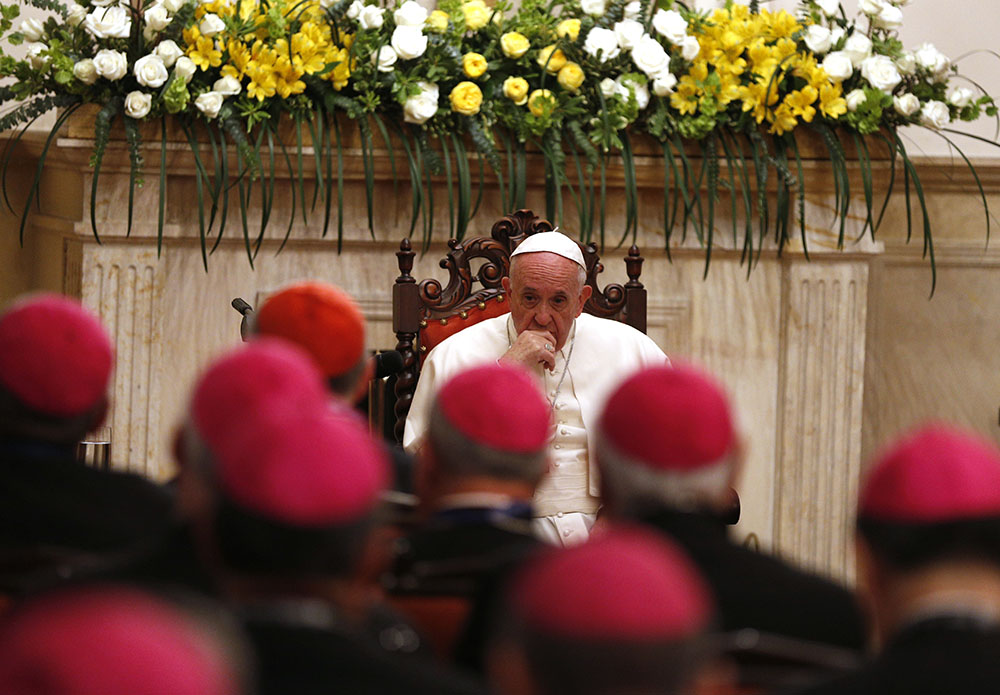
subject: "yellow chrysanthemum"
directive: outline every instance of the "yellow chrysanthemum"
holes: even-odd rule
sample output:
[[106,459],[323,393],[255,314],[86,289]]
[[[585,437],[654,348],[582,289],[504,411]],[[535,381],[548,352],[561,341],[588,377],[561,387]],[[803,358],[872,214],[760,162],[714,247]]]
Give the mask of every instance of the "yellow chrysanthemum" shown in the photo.
[[202,70],[206,70],[210,67],[219,67],[222,62],[222,52],[216,48],[212,38],[201,36],[196,41],[195,46],[188,48],[188,55],[195,64]]
[[847,113],[847,106],[846,101],[842,96],[842,88],[840,83],[821,85],[820,92],[820,112],[826,117],[832,119],[836,119]]

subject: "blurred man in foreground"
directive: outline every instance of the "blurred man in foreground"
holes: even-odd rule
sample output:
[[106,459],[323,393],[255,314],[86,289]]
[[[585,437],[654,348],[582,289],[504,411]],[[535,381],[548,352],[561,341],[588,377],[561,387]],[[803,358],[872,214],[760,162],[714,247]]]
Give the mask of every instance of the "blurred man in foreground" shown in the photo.
[[715,676],[713,665],[714,650],[708,637],[713,605],[708,590],[692,564],[675,545],[643,529],[611,527],[584,544],[567,549],[548,548],[518,571],[509,589],[503,620],[492,640],[488,657],[488,671],[492,684],[501,695],[683,695],[695,692]]
[[740,454],[728,400],[720,387],[706,375],[687,367],[647,369],[632,376],[609,398],[600,422],[597,451],[602,473],[603,492],[609,516],[641,521],[676,539],[702,571],[716,596],[722,627],[728,630],[747,628],[861,651],[865,643],[865,632],[859,609],[849,591],[818,577],[808,575],[766,555],[751,551],[729,541],[722,515],[730,503],[730,490],[739,472]]
[[114,362],[113,345],[98,320],[73,299],[45,293],[18,301],[0,316],[0,593],[18,595],[84,574],[116,567],[147,552],[169,529],[171,500],[165,490],[138,476],[86,467],[75,459],[78,441],[104,421],[108,408],[107,391]]
[[71,591],[61,591],[25,602],[0,622],[0,692],[19,695],[237,695],[254,692],[247,687],[245,655],[238,649],[239,636],[225,625],[190,613],[135,590],[118,587],[93,587]]
[[872,663],[855,674],[808,692],[818,695],[938,695],[942,693],[990,693],[1000,691],[1000,461],[1000,450],[979,437],[947,426],[930,425],[904,437],[875,461],[862,483],[859,497],[856,548],[860,591],[871,601],[881,651]]

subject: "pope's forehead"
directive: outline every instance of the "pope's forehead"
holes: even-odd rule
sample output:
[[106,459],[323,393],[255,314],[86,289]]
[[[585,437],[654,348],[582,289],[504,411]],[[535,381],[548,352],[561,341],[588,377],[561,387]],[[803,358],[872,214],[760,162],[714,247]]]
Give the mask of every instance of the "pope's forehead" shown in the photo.
[[577,285],[580,266],[575,262],[555,253],[549,252],[535,252],[521,254],[512,258],[511,267],[511,279],[513,284],[528,285],[545,282],[564,281],[571,287]]

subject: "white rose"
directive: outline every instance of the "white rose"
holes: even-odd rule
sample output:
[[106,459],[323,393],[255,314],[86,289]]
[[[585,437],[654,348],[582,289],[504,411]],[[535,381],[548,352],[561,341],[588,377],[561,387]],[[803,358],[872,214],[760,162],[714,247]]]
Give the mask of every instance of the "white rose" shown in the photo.
[[641,3],[637,0],[632,0],[631,2],[627,3],[623,9],[623,15],[624,19],[633,20],[638,19],[641,9]]
[[87,9],[84,7],[76,3],[71,3],[67,11],[67,21],[69,25],[75,27],[80,25],[85,19],[87,15]]
[[618,86],[615,81],[610,78],[605,78],[598,84],[601,92],[605,98],[609,98],[613,96],[617,93]]
[[589,31],[584,44],[584,49],[591,57],[597,57],[600,53],[600,61],[604,62],[618,56],[620,52],[617,36],[612,30],[599,27],[594,27]]
[[201,34],[207,37],[212,37],[221,32],[225,29],[225,22],[217,15],[213,13],[208,13],[203,18],[199,26],[199,30]]
[[84,59],[74,64],[73,71],[74,76],[80,81],[87,85],[93,85],[99,76],[93,59]]
[[25,44],[25,56],[32,68],[36,70],[41,70],[47,66],[49,61],[49,57],[41,55],[44,51],[48,50],[48,46],[44,43],[34,42]]
[[895,62],[898,70],[904,75],[912,75],[916,69],[916,59],[914,53],[905,50]]
[[151,108],[152,96],[140,91],[132,91],[126,96],[124,104],[126,115],[134,119],[139,119],[145,117],[149,112]]
[[849,57],[854,67],[858,66],[867,58],[871,55],[872,47],[872,42],[868,37],[856,31],[847,39],[843,48],[843,53]]
[[44,32],[44,28],[42,24],[38,19],[33,18],[29,18],[22,21],[19,26],[19,30],[29,42],[38,42],[42,37]]
[[962,86],[953,86],[946,92],[946,98],[949,103],[961,109],[969,105],[976,96],[972,89]]
[[118,0],[91,0],[90,4],[94,7],[107,7],[113,4],[120,4]]
[[419,27],[400,26],[395,28],[391,38],[391,45],[399,57],[405,60],[415,59],[423,54],[426,50],[428,42],[428,38],[424,35]]
[[120,6],[104,8],[97,8],[85,18],[84,25],[88,32],[98,38],[128,38],[131,30],[131,16],[128,10]]
[[635,20],[625,20],[615,23],[614,29],[620,48],[624,50],[632,50],[638,43],[645,33],[643,25]]
[[668,71],[664,71],[654,76],[652,84],[652,90],[655,95],[660,97],[664,97],[672,93],[677,83],[677,79],[673,74]]
[[133,68],[133,73],[140,85],[152,88],[157,88],[161,86],[165,83],[169,76],[168,72],[162,59],[157,54],[149,54],[136,61]]
[[155,54],[161,58],[166,68],[172,68],[177,59],[184,54],[174,41],[169,39],[160,42],[156,47]]
[[925,103],[920,113],[920,123],[934,129],[939,129],[948,125],[950,121],[950,114],[948,106],[943,102],[931,100]]
[[691,62],[697,57],[701,49],[700,45],[696,37],[692,36],[686,36],[683,42],[681,53],[684,60]]
[[175,14],[186,4],[187,0],[162,0],[161,4],[172,14]]
[[629,97],[630,93],[634,94],[637,104],[639,110],[643,110],[648,105],[650,98],[649,90],[647,86],[633,79],[620,77],[615,81],[618,94],[626,101]]
[[581,0],[581,9],[587,14],[593,16],[599,16],[603,15],[606,9],[606,4],[605,0]]
[[895,30],[902,26],[903,20],[903,13],[899,8],[892,5],[886,5],[877,16],[871,18],[873,25],[879,28],[890,30]]
[[239,79],[230,75],[217,79],[212,87],[212,91],[225,96],[234,96],[240,94],[242,87]]
[[191,59],[186,56],[179,57],[174,65],[174,74],[184,81],[186,84],[190,82],[197,69],[197,67]]
[[844,51],[836,51],[828,54],[824,59],[822,63],[822,67],[832,81],[839,82],[850,78],[854,71],[854,67],[851,59]]
[[828,16],[834,16],[839,12],[840,6],[840,0],[816,0],[817,4],[824,13]]
[[390,46],[382,46],[376,53],[372,55],[372,61],[376,66],[379,72],[392,72],[398,57],[394,49]]
[[669,56],[659,41],[651,36],[647,35],[642,37],[632,50],[631,55],[633,61],[638,68],[647,75],[654,75],[668,69],[669,63]]
[[212,91],[200,94],[194,101],[196,108],[209,119],[215,118],[218,114],[224,102],[224,96],[218,92]]
[[831,29],[831,48],[839,43],[846,33],[843,27],[837,26]]
[[950,60],[942,53],[935,48],[933,44],[925,43],[918,47],[915,53],[915,58],[918,65],[931,73],[938,78],[942,77],[946,72],[950,65]]
[[346,13],[347,17],[351,19],[358,19],[365,5],[361,0],[353,0]]
[[848,93],[845,97],[847,107],[850,112],[855,112],[866,100],[866,93],[861,89],[855,89]]
[[807,29],[804,36],[804,40],[808,48],[815,54],[822,54],[828,52],[832,45],[832,38],[830,29],[821,25],[810,25]]
[[359,24],[362,29],[368,30],[381,28],[384,23],[384,9],[376,6],[365,6],[362,10],[359,16]]
[[404,121],[409,123],[422,124],[434,116],[438,108],[439,90],[437,85],[421,81],[417,83],[421,90],[419,94],[409,97],[404,104]]
[[407,26],[422,27],[425,23],[428,16],[428,12],[424,7],[414,0],[406,0],[393,14],[394,19],[397,26]]
[[171,19],[165,7],[158,4],[152,6],[144,12],[143,17],[147,28],[155,32],[163,31],[170,23]]
[[687,23],[678,11],[659,9],[654,15],[652,24],[654,29],[672,43],[678,45],[682,43],[687,35]]
[[335,4],[335,0],[320,0],[319,5],[324,9],[328,9]]
[[117,81],[126,75],[128,65],[126,55],[121,52],[109,49],[103,49],[98,52],[93,59],[98,75],[111,81]]
[[912,93],[907,93],[893,97],[893,102],[894,108],[897,113],[905,117],[911,116],[920,109],[920,103],[918,98]]
[[859,12],[863,13],[869,16],[874,16],[879,14],[884,8],[886,4],[883,0],[860,0],[858,4]]
[[901,82],[902,78],[892,60],[888,56],[878,55],[865,59],[861,65],[861,74],[872,86],[885,92],[889,93]]

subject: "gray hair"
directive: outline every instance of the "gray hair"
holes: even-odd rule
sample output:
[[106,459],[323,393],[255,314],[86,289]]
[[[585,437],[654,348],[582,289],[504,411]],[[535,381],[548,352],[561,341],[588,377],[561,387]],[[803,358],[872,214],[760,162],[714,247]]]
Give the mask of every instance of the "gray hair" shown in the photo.
[[[543,446],[539,450],[526,453],[505,451],[475,441],[455,428],[435,403],[431,412],[427,437],[437,464],[444,472],[457,476],[481,476],[520,481],[536,484],[547,471],[547,447]],[[504,413],[497,413],[497,417],[503,417]]]
[[598,433],[596,444],[597,455],[603,477],[602,493],[616,504],[620,511],[629,514],[641,514],[665,508],[682,512],[702,511],[716,505],[723,494],[727,492],[734,462],[732,455],[727,455],[717,462],[690,472],[664,471],[654,470],[647,465],[618,451],[603,434]]

